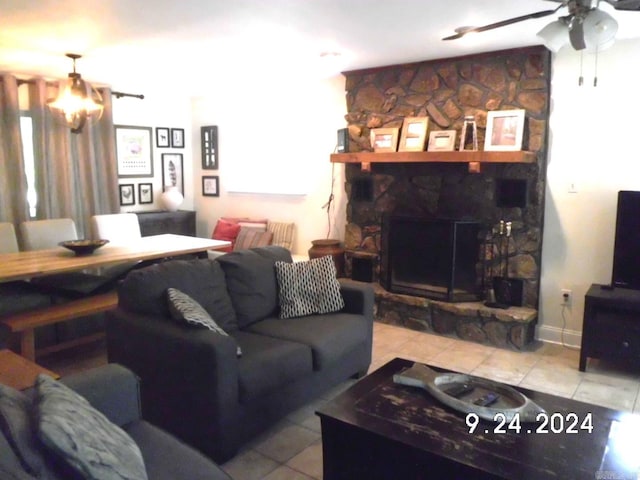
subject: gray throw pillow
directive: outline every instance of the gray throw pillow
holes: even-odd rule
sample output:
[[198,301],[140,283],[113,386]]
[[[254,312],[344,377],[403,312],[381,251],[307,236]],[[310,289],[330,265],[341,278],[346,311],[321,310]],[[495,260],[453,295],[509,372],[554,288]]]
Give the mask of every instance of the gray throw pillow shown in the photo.
[[87,479],[104,480],[147,480],[146,470],[140,449],[126,432],[108,420],[105,416],[90,405],[88,401],[63,384],[44,374],[39,374],[35,387],[34,412],[37,434],[46,447],[67,465]]
[[[167,298],[171,315],[176,320],[183,321],[191,325],[208,329],[220,335],[228,336],[227,332],[217,324],[213,318],[209,314],[200,304],[188,295],[177,289],[173,288],[167,288]],[[237,345],[237,357],[242,355],[241,347]]]
[[26,472],[39,478],[45,478],[45,474],[49,469],[44,459],[42,451],[32,430],[31,412],[32,402],[24,393],[5,385],[0,384],[0,429]]
[[345,305],[344,300],[340,292],[340,285],[336,277],[336,269],[331,256],[325,256],[310,261],[289,263],[276,261],[275,266],[279,290],[280,318],[290,318],[304,316],[316,313],[324,314],[341,310]]

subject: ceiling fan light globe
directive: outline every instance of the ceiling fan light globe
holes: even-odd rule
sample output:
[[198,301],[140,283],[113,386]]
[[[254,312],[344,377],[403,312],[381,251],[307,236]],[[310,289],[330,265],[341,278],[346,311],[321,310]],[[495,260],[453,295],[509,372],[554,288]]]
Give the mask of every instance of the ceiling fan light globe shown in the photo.
[[599,9],[589,11],[584,21],[584,38],[587,51],[601,51],[612,46],[614,43],[618,28],[618,24],[616,20],[607,13]]
[[537,37],[542,40],[545,47],[554,52],[558,52],[563,47],[569,43],[569,31],[566,23],[560,20],[553,21],[547,25],[537,33]]

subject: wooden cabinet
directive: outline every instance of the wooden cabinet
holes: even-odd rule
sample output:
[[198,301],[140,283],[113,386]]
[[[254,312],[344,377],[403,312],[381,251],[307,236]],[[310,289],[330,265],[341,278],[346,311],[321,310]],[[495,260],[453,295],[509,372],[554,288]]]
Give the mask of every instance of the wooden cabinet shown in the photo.
[[640,291],[622,288],[604,289],[599,285],[593,284],[586,294],[579,368],[580,371],[585,371],[587,358],[604,358],[638,362],[640,358]]
[[180,210],[175,212],[161,211],[155,211],[135,212],[138,216],[142,236],[146,236],[171,233],[176,234],[192,236],[196,236],[196,215],[195,211],[184,211]]

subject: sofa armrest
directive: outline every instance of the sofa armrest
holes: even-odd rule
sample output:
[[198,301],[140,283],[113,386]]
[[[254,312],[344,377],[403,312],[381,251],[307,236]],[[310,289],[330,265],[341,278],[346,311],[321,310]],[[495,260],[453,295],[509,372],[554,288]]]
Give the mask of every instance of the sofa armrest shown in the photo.
[[341,293],[345,302],[345,307],[343,311],[349,313],[360,314],[365,316],[373,322],[374,293],[373,288],[369,283],[359,282],[348,279],[339,279],[341,289]]
[[219,430],[233,429],[233,423],[237,417],[238,389],[238,372],[237,345],[233,337],[221,335],[206,329],[195,328],[167,319],[132,313],[120,308],[107,312],[107,348],[109,361],[125,365],[140,377],[143,418],[173,433],[189,443],[197,445],[205,444]]
[[68,386],[88,400],[93,406],[100,411],[112,422],[121,426],[140,419],[141,415],[138,378],[129,370],[120,365],[114,364],[110,364],[75,374],[63,377],[60,381]]

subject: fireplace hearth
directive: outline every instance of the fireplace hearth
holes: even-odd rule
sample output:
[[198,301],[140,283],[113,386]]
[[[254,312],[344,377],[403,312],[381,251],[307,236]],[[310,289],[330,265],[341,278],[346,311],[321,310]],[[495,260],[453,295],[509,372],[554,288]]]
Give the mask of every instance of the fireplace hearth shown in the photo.
[[382,256],[381,277],[383,286],[390,292],[412,295],[451,302],[475,301],[479,298],[481,283],[478,279],[478,273],[481,269],[478,264],[480,223],[471,221],[441,219],[437,220],[398,215],[389,215],[384,217],[382,225]]

